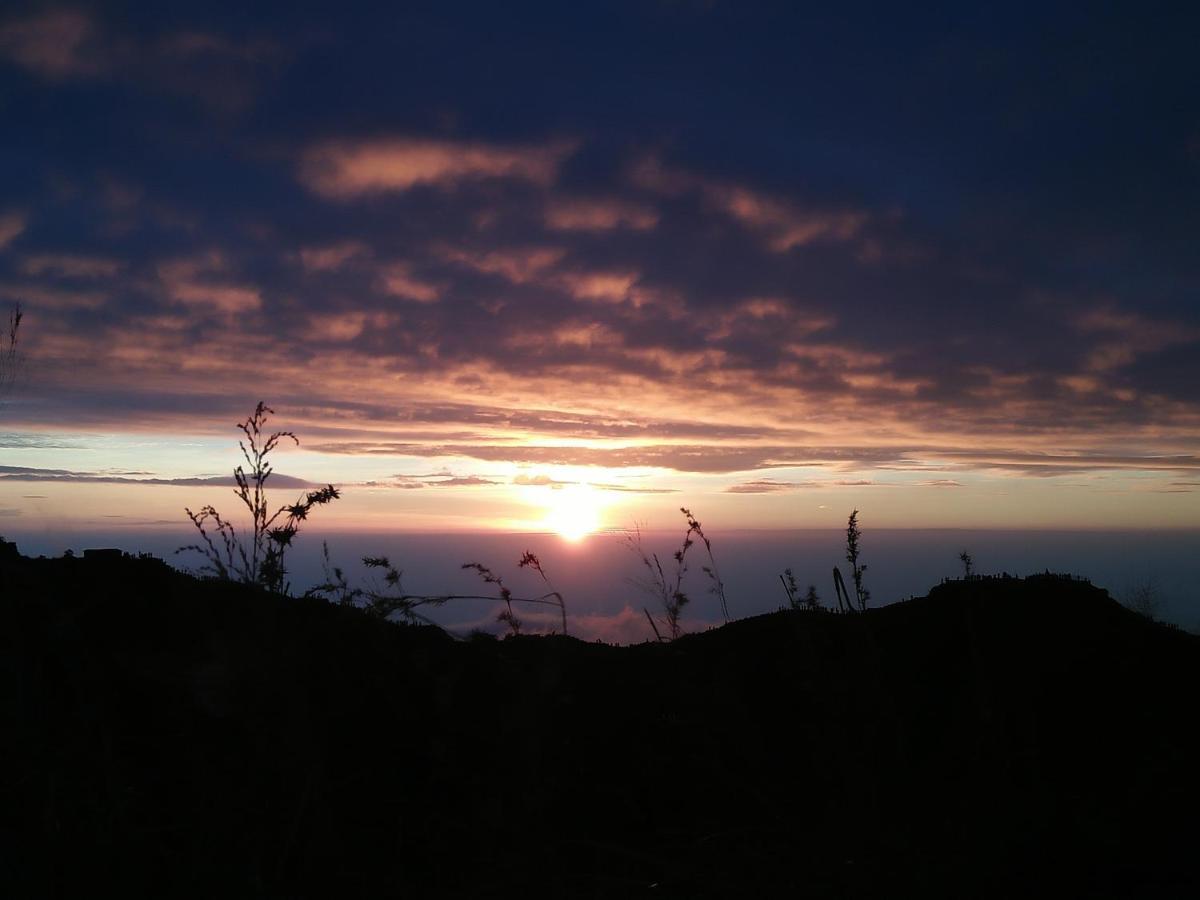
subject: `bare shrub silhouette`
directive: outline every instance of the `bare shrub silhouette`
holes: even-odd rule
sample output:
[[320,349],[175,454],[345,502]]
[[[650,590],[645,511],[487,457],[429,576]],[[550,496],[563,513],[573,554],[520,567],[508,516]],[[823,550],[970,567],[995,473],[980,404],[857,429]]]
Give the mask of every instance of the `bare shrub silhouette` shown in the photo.
[[779,577],[785,591],[791,609],[796,609],[800,608],[799,587],[791,568],[786,568]]
[[846,560],[851,564],[851,572],[855,589],[855,598],[858,611],[866,611],[871,593],[863,586],[863,576],[867,569],[866,565],[859,565],[860,551],[859,543],[861,536],[861,531],[858,525],[858,510],[854,509],[849,517],[846,533]]
[[512,603],[523,603],[537,605],[557,606],[561,612],[563,633],[567,634],[567,620],[564,600],[561,594],[555,590],[544,570],[539,558],[530,551],[526,551],[518,563],[518,568],[529,568],[537,572],[545,583],[551,590],[539,597],[518,597],[513,595],[500,576],[494,573],[489,567],[477,562],[470,562],[463,564],[462,568],[476,571],[485,583],[496,584],[499,598],[506,606],[497,617],[497,621],[504,623],[509,629],[511,635],[515,636],[520,634],[523,623],[516,615]]
[[323,541],[322,546],[323,572],[325,581],[312,587],[305,593],[305,597],[312,596],[320,597],[338,605],[353,606],[364,594],[363,589],[351,587],[342,568],[332,564],[327,540]]
[[970,553],[965,549],[960,552],[958,557],[963,565],[964,571],[964,579],[969,580],[974,576],[973,559]]
[[[495,600],[493,596],[468,594],[410,594],[403,589],[403,571],[392,564],[388,557],[363,557],[362,562],[368,569],[381,571],[383,583],[373,582],[365,587],[351,587],[342,569],[331,564],[327,544],[324,548],[325,582],[306,591],[306,596],[318,597],[337,604],[356,608],[374,617],[409,624],[423,624],[443,627],[423,614],[422,609],[439,607],[451,601],[474,600]],[[537,556],[526,550],[517,567],[534,569],[552,590],[537,597],[516,597],[491,569],[479,563],[466,563],[461,568],[474,570],[488,583],[497,585],[500,599],[506,604],[497,619],[507,625],[511,634],[519,634],[523,624],[514,612],[513,603],[522,603],[557,607],[561,616],[563,634],[567,634],[567,617],[564,598],[551,584]]]
[[[686,555],[692,543],[688,537],[673,555],[675,563],[673,574],[668,575],[658,555],[646,550],[643,543],[640,527],[636,526],[625,534],[623,540],[626,545],[639,559],[646,571],[646,575],[639,579],[631,579],[632,583],[654,599],[663,612],[663,623],[671,641],[680,635],[680,615],[690,598],[681,590],[683,576],[686,570]],[[663,636],[648,608],[643,609],[658,641],[664,641]]]
[[512,607],[512,593],[503,583],[502,579],[489,568],[478,562],[467,562],[461,568],[475,570],[485,583],[496,584],[499,596],[506,608],[499,613],[496,620],[507,625],[512,635],[519,635],[523,623],[515,614]]
[[786,568],[783,573],[779,576],[789,603],[789,608],[796,610],[816,610],[821,608],[820,600],[815,585],[809,584],[805,593],[801,596],[799,586],[791,568]]
[[324,505],[340,497],[338,490],[331,484],[302,495],[296,503],[283,505],[272,512],[266,496],[266,484],[274,470],[268,458],[282,440],[289,438],[298,445],[300,440],[290,431],[265,432],[266,419],[275,412],[260,401],[251,415],[237,426],[245,436],[238,442],[246,464],[235,467],[236,495],[252,516],[252,533],[248,542],[242,540],[233,524],[222,517],[212,505],[206,505],[197,512],[185,507],[185,512],[199,533],[201,543],[182,546],[174,552],[199,552],[205,559],[199,573],[259,586],[276,593],[288,593],[284,557],[300,527],[314,507]]
[[805,596],[802,602],[802,608],[813,611],[821,608],[820,599],[815,585],[810,584],[807,589]]
[[686,507],[679,510],[685,517],[688,527],[681,545],[673,554],[674,567],[669,575],[657,554],[645,551],[640,529],[636,526],[624,535],[624,543],[637,556],[647,573],[641,579],[631,579],[632,583],[653,598],[662,611],[662,617],[657,623],[647,608],[644,611],[658,641],[664,640],[658,625],[663,624],[670,640],[676,640],[681,632],[681,615],[683,609],[691,600],[683,590],[683,580],[688,569],[687,558],[698,537],[708,552],[709,564],[701,567],[710,582],[710,590],[719,600],[725,621],[729,621],[728,610],[724,587],[718,572],[710,541],[704,533],[700,523]]
[[568,632],[565,603],[561,594],[556,590],[543,568],[539,557],[526,550],[518,564],[518,568],[529,568],[536,571],[546,585],[550,589],[548,593],[537,599],[540,601],[554,599],[559,605],[562,618],[562,632],[565,636]]
[[850,612],[854,610],[854,606],[849,596],[844,579],[838,567],[834,566],[832,572],[839,612]]
[[701,567],[710,582],[710,592],[718,598],[721,608],[724,621],[729,623],[729,613],[724,586],[719,574],[710,539],[704,533],[700,523],[687,508],[679,508],[688,522],[688,534],[695,534],[704,544],[709,561],[708,565]]
[[1122,592],[1121,603],[1128,608],[1153,621],[1158,621],[1164,610],[1165,605],[1159,585],[1157,577],[1152,575],[1128,587]]

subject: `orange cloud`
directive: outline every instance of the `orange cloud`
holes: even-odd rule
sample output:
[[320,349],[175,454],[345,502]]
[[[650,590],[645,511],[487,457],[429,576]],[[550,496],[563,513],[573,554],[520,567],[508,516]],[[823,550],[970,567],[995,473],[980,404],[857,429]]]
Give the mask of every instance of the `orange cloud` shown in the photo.
[[805,209],[778,197],[771,197],[747,187],[695,174],[682,169],[668,168],[656,157],[647,157],[635,164],[628,173],[633,184],[658,193],[673,196],[696,191],[712,206],[744,225],[766,234],[769,249],[780,253],[821,240],[846,241],[856,237],[868,221],[867,215],[858,211]]
[[420,279],[412,274],[410,266],[406,263],[394,263],[382,270],[380,277],[385,289],[388,293],[398,297],[423,303],[436,302],[439,298],[439,289],[434,285]]
[[442,247],[437,252],[444,260],[465,265],[480,272],[498,275],[517,285],[528,282],[560,261],[567,252],[561,247],[535,247],[511,248],[481,252],[463,250],[455,247]]
[[770,248],[777,252],[784,252],[823,239],[843,241],[853,238],[866,222],[866,214],[850,212],[825,212],[805,211],[783,201],[777,200],[743,187],[724,185],[706,185],[704,191],[710,202],[741,223],[768,233]]
[[28,304],[33,307],[59,311],[78,309],[95,309],[104,305],[108,298],[108,294],[97,291],[83,291],[23,283],[15,284],[0,284],[0,297],[17,302]]
[[210,308],[226,314],[235,314],[258,310],[262,304],[261,293],[257,287],[232,281],[227,275],[228,267],[223,257],[215,252],[196,257],[172,261],[158,266],[158,273],[166,288],[168,296],[174,301],[191,307]]
[[561,281],[575,299],[618,303],[630,299],[632,290],[640,275],[636,272],[600,272],[567,273],[561,276]]
[[1102,342],[1092,349],[1086,365],[1091,372],[1102,372],[1127,365],[1143,354],[1154,353],[1175,345],[1200,340],[1200,330],[1175,322],[1154,320],[1136,313],[1122,312],[1110,306],[1087,311],[1076,320],[1076,327],[1082,331],[1111,335],[1111,339]]
[[465,181],[501,178],[547,186],[554,182],[562,162],[574,152],[576,145],[574,141],[558,141],[539,146],[507,146],[474,142],[457,142],[441,140],[400,138],[387,140],[335,141],[318,145],[303,153],[298,177],[310,190],[329,198],[348,199],[371,193],[408,190],[419,185],[450,187]]
[[645,205],[612,199],[558,198],[548,202],[544,215],[546,224],[551,230],[568,231],[605,231],[623,228],[640,231],[653,229],[659,222],[657,210]]
[[345,241],[334,244],[304,248],[300,249],[300,259],[304,268],[309,271],[329,271],[338,270],[353,259],[370,256],[370,249],[360,241]]

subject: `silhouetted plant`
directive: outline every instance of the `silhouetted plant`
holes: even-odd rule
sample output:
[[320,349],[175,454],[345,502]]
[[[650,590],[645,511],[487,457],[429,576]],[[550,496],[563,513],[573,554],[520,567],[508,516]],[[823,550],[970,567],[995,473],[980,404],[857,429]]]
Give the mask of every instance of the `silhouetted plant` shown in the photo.
[[[680,547],[673,554],[674,567],[669,576],[657,554],[647,552],[643,546],[640,529],[636,527],[624,535],[624,542],[640,560],[647,573],[643,579],[631,579],[635,585],[653,597],[662,610],[664,616],[660,621],[671,641],[677,639],[681,632],[681,612],[691,600],[681,587],[687,570],[687,555],[695,543],[693,536],[698,537],[704,544],[708,553],[710,564],[701,568],[711,582],[710,591],[718,597],[726,622],[728,617],[724,587],[717,570],[709,539],[704,534],[700,524],[688,509],[680,507],[680,511],[685,517],[688,527]],[[663,641],[663,635],[649,610],[644,610],[658,641]]]
[[812,584],[808,585],[807,590],[802,597],[792,569],[788,568],[779,576],[789,601],[789,607],[794,610],[815,610],[820,608],[820,602],[816,587]]
[[[241,463],[234,469],[235,493],[252,515],[252,533],[248,547],[239,536],[234,525],[223,518],[212,505],[206,505],[197,512],[184,508],[204,543],[182,546],[175,552],[196,551],[207,559],[199,571],[223,579],[258,585],[273,592],[287,593],[284,557],[301,525],[315,506],[324,505],[340,497],[338,490],[332,484],[304,494],[296,503],[282,506],[271,512],[264,488],[274,470],[268,458],[282,440],[288,438],[300,444],[293,432],[281,431],[266,435],[264,429],[267,418],[275,412],[260,401],[251,416],[237,426],[246,437],[238,442],[249,471]],[[219,545],[213,539],[208,527],[215,530]]]
[[309,589],[305,596],[318,597],[338,604],[356,608],[375,618],[398,621],[408,624],[437,624],[417,611],[424,606],[437,607],[456,597],[450,595],[411,595],[404,592],[402,580],[403,574],[387,557],[362,557],[362,563],[369,569],[382,571],[383,584],[374,581],[364,588],[351,588],[342,569],[330,564],[327,544],[324,550],[325,582]]
[[1125,589],[1121,601],[1123,605],[1150,620],[1156,621],[1162,613],[1163,602],[1157,579],[1153,575]]
[[476,562],[463,563],[462,568],[475,570],[484,581],[496,585],[501,600],[506,606],[498,615],[496,620],[507,625],[512,635],[519,635],[523,623],[515,614],[512,607],[512,593],[503,583],[502,579],[486,566]]
[[384,586],[373,585],[362,592],[367,613],[384,620],[396,618],[407,624],[437,624],[418,611],[426,607],[437,608],[454,599],[465,599],[450,595],[416,595],[405,593],[403,586],[403,572],[392,564],[387,556],[374,557],[363,557],[362,562],[369,570],[381,570]]
[[851,601],[842,575],[838,567],[834,566],[832,572],[839,612],[848,612],[853,611],[854,607]]
[[970,580],[973,576],[973,559],[969,552],[964,549],[959,555],[958,559],[962,562],[964,570],[964,578]]
[[807,589],[803,602],[803,608],[811,611],[815,611],[821,607],[819,596],[815,585],[810,584]]
[[519,635],[523,624],[513,610],[513,603],[558,606],[562,619],[563,633],[567,634],[567,625],[565,605],[562,595],[554,589],[537,556],[526,550],[518,564],[519,568],[533,568],[552,590],[538,597],[516,597],[503,582],[502,578],[485,565],[477,562],[464,563],[462,568],[476,571],[485,582],[496,585],[500,599],[506,607],[497,615],[497,621],[504,623],[513,636]]
[[858,611],[865,611],[870,597],[869,591],[863,586],[863,575],[867,569],[867,565],[859,565],[860,550],[859,543],[862,534],[857,522],[858,511],[856,508],[849,516],[846,534],[846,558],[851,566]]
[[789,603],[791,609],[800,609],[799,587],[793,572],[790,568],[786,568],[783,573],[779,576]]
[[[672,574],[668,575],[657,553],[648,552],[643,545],[640,527],[636,526],[622,537],[625,544],[638,557],[646,571],[646,576],[641,579],[631,579],[632,583],[654,598],[663,613],[663,623],[670,640],[679,637],[681,612],[690,600],[681,588],[683,576],[686,571],[686,555],[692,544],[690,534],[686,536],[680,548],[673,555],[675,565]],[[643,608],[658,641],[664,641],[663,636],[649,610]]]
[[710,590],[719,600],[725,623],[729,623],[729,615],[723,582],[720,578],[712,548],[711,542],[703,531],[700,523],[687,508],[680,507],[680,511],[685,516],[688,526],[688,535],[695,534],[704,544],[709,560],[709,565],[700,567],[710,581]]
[[339,605],[348,605],[353,606],[364,594],[363,589],[351,587],[342,568],[332,564],[327,541],[322,541],[323,570],[325,581],[321,584],[309,589],[304,596],[321,596]]
[[[465,594],[447,594],[427,595],[406,593],[403,586],[403,572],[392,564],[387,556],[361,558],[365,568],[382,571],[382,585],[373,580],[368,586],[360,588],[351,587],[342,569],[331,564],[327,544],[324,548],[324,582],[309,589],[306,595],[359,609],[372,617],[409,624],[424,624],[442,627],[421,612],[422,608],[435,608],[457,600],[491,600],[496,598],[483,595]],[[497,618],[508,626],[511,633],[519,635],[522,623],[513,610],[513,603],[523,603],[554,606],[559,609],[564,635],[567,630],[565,602],[561,594],[554,590],[538,597],[515,597],[491,569],[478,563],[466,563],[462,568],[475,570],[489,583],[497,584],[505,608]],[[517,565],[532,568],[552,587],[539,559],[527,550]]]
[[518,568],[530,568],[537,572],[550,591],[539,600],[555,598],[560,608],[562,620],[562,634],[567,635],[567,619],[564,600],[562,596],[554,587],[543,568],[539,558],[530,551],[525,551],[518,564]]

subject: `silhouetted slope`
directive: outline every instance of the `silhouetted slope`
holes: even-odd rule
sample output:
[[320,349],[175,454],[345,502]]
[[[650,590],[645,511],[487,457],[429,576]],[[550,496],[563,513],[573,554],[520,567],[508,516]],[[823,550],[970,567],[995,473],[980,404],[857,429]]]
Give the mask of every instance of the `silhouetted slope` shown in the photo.
[[111,887],[131,895],[394,896],[497,896],[527,891],[562,896],[679,895],[896,896],[901,890],[997,897],[1033,887],[1073,896],[1184,896],[1193,891],[1200,750],[1194,711],[1200,672],[1200,640],[1139,618],[1086,583],[1055,578],[949,583],[920,599],[855,616],[790,612],[758,617],[670,644],[614,648],[560,637],[454,643],[436,630],[394,627],[321,602],[281,599],[232,585],[196,581],[148,561],[20,560],[0,565],[0,727],[4,828],[0,875],[12,896],[80,896]]

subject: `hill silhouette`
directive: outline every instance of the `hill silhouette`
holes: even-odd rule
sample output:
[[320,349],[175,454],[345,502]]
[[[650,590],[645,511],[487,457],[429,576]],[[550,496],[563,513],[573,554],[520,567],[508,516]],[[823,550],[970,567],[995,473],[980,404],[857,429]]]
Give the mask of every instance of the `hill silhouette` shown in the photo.
[[455,642],[435,628],[394,626],[341,607],[183,575],[153,559],[24,559],[0,557],[0,808],[4,828],[0,880],[9,896],[80,896],[115,890],[126,896],[783,896],[1009,895],[1031,889],[1066,896],[1193,896],[1200,880],[1192,862],[1200,787],[1200,740],[1195,715],[1200,639],[1132,614],[1086,582],[1057,576],[949,581],[917,599],[855,615],[786,611],[745,620],[671,643],[613,647],[559,636]]

